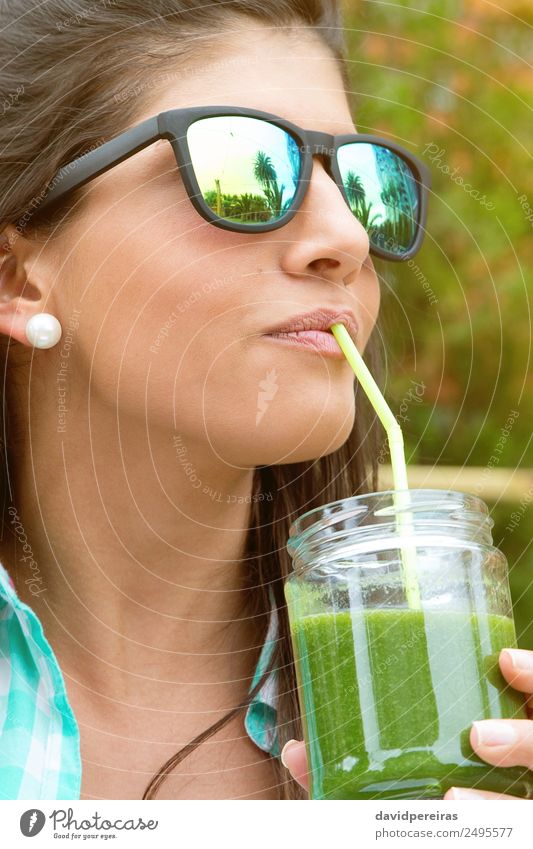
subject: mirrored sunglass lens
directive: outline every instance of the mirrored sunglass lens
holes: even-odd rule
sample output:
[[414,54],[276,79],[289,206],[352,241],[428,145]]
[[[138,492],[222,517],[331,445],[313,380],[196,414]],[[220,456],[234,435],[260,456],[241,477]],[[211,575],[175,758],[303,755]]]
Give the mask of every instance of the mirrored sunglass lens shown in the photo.
[[187,138],[193,169],[204,200],[217,215],[227,220],[252,226],[268,223],[281,218],[290,206],[295,195],[301,162],[299,148],[292,136],[280,128],[264,120],[243,116],[216,116],[200,119],[188,127]]
[[407,163],[390,149],[376,144],[359,142],[342,145],[338,151],[338,163],[346,194],[352,211],[368,232],[371,245],[391,254],[401,255],[412,247],[417,234],[419,214],[419,191],[415,176]]

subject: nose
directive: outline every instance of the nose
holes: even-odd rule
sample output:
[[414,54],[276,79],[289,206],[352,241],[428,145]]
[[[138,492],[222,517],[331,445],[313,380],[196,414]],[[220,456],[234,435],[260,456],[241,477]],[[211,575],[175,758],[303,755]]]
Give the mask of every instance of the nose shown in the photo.
[[348,284],[355,280],[369,254],[369,238],[365,229],[352,212],[330,172],[326,157],[318,154],[313,157],[313,169],[302,205],[285,230],[287,240],[282,259],[283,271],[294,274],[313,274],[335,282]]

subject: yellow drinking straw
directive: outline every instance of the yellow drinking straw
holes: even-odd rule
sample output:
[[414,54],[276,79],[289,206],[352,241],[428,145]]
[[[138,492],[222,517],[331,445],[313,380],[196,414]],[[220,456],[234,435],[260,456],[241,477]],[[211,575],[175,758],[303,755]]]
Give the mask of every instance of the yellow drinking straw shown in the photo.
[[[330,328],[344,354],[382,423],[387,435],[390,450],[394,487],[393,497],[396,507],[407,506],[410,502],[408,490],[407,473],[404,451],[403,435],[399,425],[344,325],[334,323]],[[406,594],[409,608],[421,609],[420,593],[416,573],[416,547],[405,543],[401,548],[401,554]],[[397,523],[400,534],[405,537],[412,529],[412,513],[401,511],[397,515]]]

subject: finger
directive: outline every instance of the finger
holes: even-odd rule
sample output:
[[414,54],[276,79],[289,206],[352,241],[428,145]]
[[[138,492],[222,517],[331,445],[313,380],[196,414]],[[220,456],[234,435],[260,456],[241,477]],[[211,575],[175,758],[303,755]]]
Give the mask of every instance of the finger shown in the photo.
[[518,690],[527,694],[525,702],[526,713],[529,718],[533,718],[533,671],[530,671],[530,666],[533,666],[533,652],[527,650],[511,649],[504,649],[500,651],[499,662],[502,673],[509,684]]
[[[504,649],[500,651],[499,662],[502,673],[507,681],[516,689],[529,695],[533,694],[533,651],[518,649]],[[531,706],[531,700],[528,705]]]
[[309,786],[307,770],[307,759],[305,745],[304,741],[289,740],[284,746],[281,753],[281,760],[293,777],[304,789],[309,790]]
[[505,794],[488,791],[477,790],[468,788],[451,787],[444,796],[444,800],[503,800],[528,801],[518,797]]
[[470,743],[480,757],[492,765],[505,767],[514,766],[523,766],[533,770],[533,721],[528,719],[520,720],[500,719],[498,720],[481,720],[473,723],[470,733]]

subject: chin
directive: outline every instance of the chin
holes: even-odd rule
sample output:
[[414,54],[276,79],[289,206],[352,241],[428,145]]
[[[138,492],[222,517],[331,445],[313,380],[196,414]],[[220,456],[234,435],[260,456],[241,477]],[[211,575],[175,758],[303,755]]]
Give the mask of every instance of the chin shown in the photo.
[[316,424],[313,428],[313,419],[308,418],[305,424],[299,421],[299,427],[295,427],[295,422],[291,420],[289,415],[286,422],[270,423],[270,433],[258,433],[258,438],[253,448],[255,465],[276,465],[297,463],[313,460],[334,453],[346,443],[353,429],[355,416],[347,416],[344,421],[332,416],[327,422],[323,417],[319,420],[315,417]]

